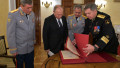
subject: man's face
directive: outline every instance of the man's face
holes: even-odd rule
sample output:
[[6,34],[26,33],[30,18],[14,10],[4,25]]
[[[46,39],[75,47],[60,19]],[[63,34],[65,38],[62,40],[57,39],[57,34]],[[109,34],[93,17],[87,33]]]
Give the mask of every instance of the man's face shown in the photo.
[[54,12],[55,17],[58,19],[60,19],[62,17],[63,13],[63,9],[61,8],[57,8]]
[[92,10],[89,8],[85,10],[85,13],[87,17],[91,20],[95,18],[97,14],[97,10]]
[[26,4],[23,6],[22,4],[21,7],[24,13],[25,12],[26,14],[30,14],[32,10],[33,5]]
[[82,12],[81,9],[82,8],[75,8],[74,13],[75,17],[80,17]]

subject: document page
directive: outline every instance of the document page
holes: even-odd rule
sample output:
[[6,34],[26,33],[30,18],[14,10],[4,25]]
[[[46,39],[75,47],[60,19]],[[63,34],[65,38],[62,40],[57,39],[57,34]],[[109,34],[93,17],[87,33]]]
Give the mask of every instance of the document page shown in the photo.
[[66,42],[66,48],[72,52],[73,53],[79,56],[80,56],[80,55],[77,50],[76,48],[72,43],[69,37],[68,38]]
[[79,59],[79,56],[78,56],[67,50],[63,50],[65,51],[61,51],[63,58],[64,59]]

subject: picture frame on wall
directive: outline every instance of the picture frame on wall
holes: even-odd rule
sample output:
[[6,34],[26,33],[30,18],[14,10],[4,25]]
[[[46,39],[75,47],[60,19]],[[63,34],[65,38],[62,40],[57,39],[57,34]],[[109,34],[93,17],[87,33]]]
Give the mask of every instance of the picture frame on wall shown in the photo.
[[114,2],[120,2],[120,0],[114,0]]

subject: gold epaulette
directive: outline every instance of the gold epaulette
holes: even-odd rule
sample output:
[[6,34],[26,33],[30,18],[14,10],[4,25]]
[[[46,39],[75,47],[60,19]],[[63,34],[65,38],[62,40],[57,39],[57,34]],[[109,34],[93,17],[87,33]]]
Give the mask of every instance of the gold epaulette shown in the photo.
[[103,19],[107,16],[104,15],[99,14],[96,16]]
[[85,17],[86,20],[88,18],[84,15],[81,16]]
[[17,11],[19,10],[17,9],[16,9],[9,12],[13,13]]
[[69,14],[71,15],[67,15],[70,16],[75,15],[73,14]]

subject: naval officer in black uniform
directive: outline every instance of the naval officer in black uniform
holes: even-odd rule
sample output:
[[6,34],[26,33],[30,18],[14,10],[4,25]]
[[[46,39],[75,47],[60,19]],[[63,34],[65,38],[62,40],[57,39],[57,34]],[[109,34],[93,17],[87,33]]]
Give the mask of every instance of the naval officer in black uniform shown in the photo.
[[111,20],[109,15],[105,13],[97,11],[97,6],[95,4],[91,3],[90,3],[86,5],[85,8],[85,13],[87,17],[87,19],[85,21],[85,26],[84,33],[87,34],[91,33],[92,34],[93,42],[92,44],[87,44],[87,46],[86,44],[87,48],[83,48],[84,52],[87,52],[89,54],[95,51],[103,51],[111,53],[117,54],[117,50],[118,46],[119,45],[118,40],[115,34],[114,28],[113,28]]

